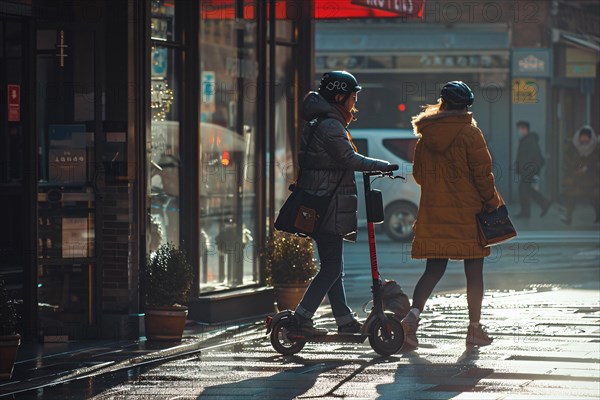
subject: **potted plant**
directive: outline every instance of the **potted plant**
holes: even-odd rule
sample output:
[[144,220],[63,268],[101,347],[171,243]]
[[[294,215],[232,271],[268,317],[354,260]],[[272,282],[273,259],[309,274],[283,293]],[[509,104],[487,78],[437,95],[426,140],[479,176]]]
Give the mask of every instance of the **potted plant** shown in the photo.
[[8,296],[3,280],[0,279],[0,380],[8,380],[11,378],[19,344],[20,344],[20,335],[16,333],[17,315],[13,302],[9,301]]
[[309,283],[316,273],[317,269],[314,256],[314,249],[312,239],[291,234],[280,231],[275,231],[271,239],[267,241],[266,250],[267,284],[272,285],[275,289],[278,310],[294,309],[300,301]]
[[184,250],[175,247],[171,242],[160,246],[155,253],[148,256],[140,277],[142,291],[146,306],[145,319],[146,338],[150,340],[181,341],[188,312],[187,307],[179,304],[187,299],[191,286],[193,277],[191,265]]

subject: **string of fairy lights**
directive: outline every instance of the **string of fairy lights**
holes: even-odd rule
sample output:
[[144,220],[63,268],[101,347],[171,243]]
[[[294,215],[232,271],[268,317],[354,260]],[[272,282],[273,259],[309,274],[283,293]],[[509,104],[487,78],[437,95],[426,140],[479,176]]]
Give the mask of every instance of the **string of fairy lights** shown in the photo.
[[155,121],[165,121],[173,101],[173,90],[170,88],[166,79],[152,81],[151,88],[151,99],[152,119]]

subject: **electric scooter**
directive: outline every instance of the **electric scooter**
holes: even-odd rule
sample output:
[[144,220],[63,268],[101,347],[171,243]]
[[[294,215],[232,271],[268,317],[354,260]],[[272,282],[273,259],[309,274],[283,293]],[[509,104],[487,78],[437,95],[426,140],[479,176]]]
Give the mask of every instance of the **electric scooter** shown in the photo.
[[[314,343],[325,343],[329,342],[342,343],[363,343],[367,338],[374,351],[383,356],[389,356],[399,351],[404,342],[404,334],[399,317],[392,313],[384,310],[382,299],[382,292],[383,284],[377,263],[376,246],[374,224],[383,222],[384,218],[382,195],[381,191],[371,188],[371,178],[387,177],[393,179],[405,179],[404,177],[388,172],[376,172],[363,172],[365,200],[367,212],[367,223],[372,282],[373,306],[359,333],[331,333],[309,336],[301,334],[292,310],[284,310],[266,319],[267,334],[274,349],[282,355],[292,355],[301,351],[307,342]],[[395,171],[399,167],[395,165]]]

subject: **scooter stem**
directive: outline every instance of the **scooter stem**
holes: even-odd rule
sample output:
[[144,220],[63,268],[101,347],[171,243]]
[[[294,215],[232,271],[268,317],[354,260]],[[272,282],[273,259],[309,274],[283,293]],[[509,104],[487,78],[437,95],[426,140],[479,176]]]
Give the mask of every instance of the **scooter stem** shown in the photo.
[[[374,223],[367,218],[368,241],[369,245],[370,258],[372,277],[374,287],[379,285],[380,280],[380,276],[378,268],[377,258],[376,251],[376,245],[374,229]],[[367,209],[370,207],[369,201],[370,197],[367,195],[371,189],[371,174],[364,172],[363,175],[364,190],[365,196],[365,201]]]
[[377,256],[376,251],[376,245],[374,229],[374,222],[367,222],[369,248],[371,269],[373,282],[374,286],[379,284],[380,280],[380,276],[378,268]]

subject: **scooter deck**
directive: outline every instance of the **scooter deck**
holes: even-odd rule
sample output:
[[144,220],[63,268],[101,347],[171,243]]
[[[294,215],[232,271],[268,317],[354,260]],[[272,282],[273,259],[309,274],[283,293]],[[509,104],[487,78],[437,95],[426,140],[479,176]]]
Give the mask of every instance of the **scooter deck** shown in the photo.
[[348,334],[332,333],[328,333],[324,335],[314,335],[308,336],[290,333],[288,335],[289,340],[302,340],[307,342],[318,343],[363,343],[368,337],[367,335],[356,333],[358,334]]

